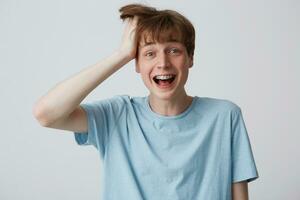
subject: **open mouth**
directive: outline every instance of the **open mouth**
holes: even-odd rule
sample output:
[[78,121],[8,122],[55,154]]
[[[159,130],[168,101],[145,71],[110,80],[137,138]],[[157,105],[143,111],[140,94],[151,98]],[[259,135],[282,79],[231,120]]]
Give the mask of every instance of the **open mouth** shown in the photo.
[[171,74],[167,74],[169,75],[158,75],[153,77],[154,82],[159,86],[162,87],[166,87],[171,86],[172,82],[175,80],[176,76],[177,75]]

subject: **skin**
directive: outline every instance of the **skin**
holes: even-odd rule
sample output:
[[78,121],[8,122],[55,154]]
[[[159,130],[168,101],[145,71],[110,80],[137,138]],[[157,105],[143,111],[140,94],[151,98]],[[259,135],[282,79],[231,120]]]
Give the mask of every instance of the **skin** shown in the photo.
[[[152,110],[157,113],[162,115],[169,116],[177,115],[184,111],[192,102],[192,97],[187,95],[184,87],[188,77],[188,73],[193,64],[193,59],[188,56],[185,46],[181,43],[177,42],[167,42],[163,43],[153,42],[149,43],[141,42],[139,45],[139,53],[138,58],[136,61],[136,72],[141,74],[143,82],[150,92],[149,99]],[[158,88],[153,80],[153,77],[159,74],[176,74],[176,82],[172,88],[168,89],[162,89]],[[248,200],[248,185],[246,181],[232,184],[232,200]]]
[[[145,43],[144,41],[140,41],[138,48],[139,48],[138,55],[138,59],[136,59],[136,72],[140,74],[143,81],[150,93],[149,96],[149,101],[151,109],[156,113],[167,116],[173,116],[182,113],[191,104],[193,97],[187,95],[184,87],[188,78],[189,70],[193,65],[193,58],[188,56],[185,46],[181,43],[172,41],[161,43],[155,42]],[[158,88],[153,80],[153,77],[159,74],[176,74],[176,82],[172,88],[168,89],[162,89]],[[232,200],[248,200],[248,185],[247,181],[232,183]]]
[[[191,104],[193,97],[187,95],[184,87],[188,77],[189,68],[191,68],[193,63],[192,59],[188,55],[185,47],[182,43],[178,42],[171,41],[162,43],[154,42],[147,44],[145,42],[141,42],[139,46],[139,53],[138,58],[136,61],[136,72],[140,74],[143,81],[145,85],[148,89],[150,93],[149,96],[149,100],[150,106],[154,112],[163,115],[168,116],[172,116],[177,115],[181,113]],[[156,84],[153,79],[154,75],[159,75],[161,74],[176,74],[176,77],[174,81],[173,87],[169,89],[164,89],[158,88]]]
[[241,182],[233,183],[232,186],[232,199],[235,200],[247,200],[249,199],[248,194],[248,185],[247,181],[243,181]]
[[[83,112],[79,107],[79,105],[85,97],[99,85],[114,73],[136,57],[136,53],[135,34],[134,30],[136,26],[138,18],[125,19],[125,28],[123,34],[121,43],[118,49],[111,55],[91,66],[87,67],[78,73],[57,84],[52,88],[35,103],[33,110],[33,114],[42,126],[85,133],[87,132],[87,122]],[[184,87],[188,77],[188,73],[193,64],[193,59],[189,57],[184,46],[180,43],[174,42],[168,42],[166,43],[155,43],[150,46],[144,47],[143,42],[139,46],[139,59],[136,59],[136,71],[141,74],[143,80],[150,93],[150,105],[154,112],[168,116],[177,115],[182,112],[190,105],[192,98],[186,94]],[[177,74],[176,83],[172,89],[162,90],[156,87],[153,82],[152,76],[162,73],[173,73]],[[234,200],[248,200],[247,182],[233,183],[232,191]],[[145,56],[145,50],[152,51]]]

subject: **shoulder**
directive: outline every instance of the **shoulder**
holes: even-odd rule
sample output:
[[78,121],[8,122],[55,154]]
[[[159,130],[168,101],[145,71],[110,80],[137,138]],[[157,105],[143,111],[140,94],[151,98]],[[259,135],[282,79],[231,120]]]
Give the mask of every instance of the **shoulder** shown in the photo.
[[131,96],[126,94],[122,94],[120,95],[116,95],[112,97],[104,99],[107,103],[107,106],[112,107],[116,109],[123,110],[131,110],[135,107],[139,107],[144,106],[145,101],[145,97],[133,96]]
[[99,100],[94,100],[90,102],[83,104],[88,104],[93,106],[112,107],[120,108],[129,107],[135,104],[143,104],[144,100],[145,102],[145,97],[136,97],[130,96],[126,94],[121,94],[119,95],[115,95],[111,97],[107,97]]
[[127,95],[114,95],[116,96],[101,98],[103,99],[94,100],[84,103],[80,104],[85,108],[88,108],[92,110],[100,110],[109,112],[113,110],[114,111],[121,111],[125,109],[123,108],[127,106],[125,105],[130,101],[130,97]]
[[123,95],[116,95],[108,99],[110,102],[121,105],[126,106],[131,106],[137,104],[143,104],[145,98],[144,97],[132,96],[125,94],[121,94]]
[[130,98],[132,98],[128,95],[124,95],[126,94],[122,95],[115,95],[111,97],[107,97],[100,100],[93,101],[92,103],[103,103],[109,105],[123,105],[129,102],[130,102]]
[[197,105],[199,106],[196,106],[201,108],[199,109],[206,110],[212,112],[223,113],[240,112],[241,109],[239,105],[231,100],[227,99],[218,98],[210,97],[198,97]]

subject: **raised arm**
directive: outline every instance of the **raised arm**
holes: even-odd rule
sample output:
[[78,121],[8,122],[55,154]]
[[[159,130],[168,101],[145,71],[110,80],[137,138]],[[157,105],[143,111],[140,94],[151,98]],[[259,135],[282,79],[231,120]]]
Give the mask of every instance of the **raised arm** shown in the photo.
[[[135,58],[136,49],[135,36],[135,29],[137,22],[137,17],[134,18],[129,18],[125,20],[126,23],[120,47],[111,55],[91,66],[87,67],[78,73],[57,84],[36,102],[33,108],[33,114],[42,126],[65,129],[74,130],[75,129],[86,130],[86,123],[81,121],[87,119],[82,110],[80,112],[79,106],[83,99],[94,89],[111,75],[131,60]],[[83,127],[79,127],[75,128],[80,120]]]

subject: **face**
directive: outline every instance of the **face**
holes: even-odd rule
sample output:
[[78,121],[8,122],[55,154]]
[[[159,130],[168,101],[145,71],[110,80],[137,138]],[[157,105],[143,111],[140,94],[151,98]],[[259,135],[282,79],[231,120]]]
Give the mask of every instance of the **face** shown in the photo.
[[[142,79],[145,85],[149,90],[151,95],[157,98],[166,100],[170,100],[186,93],[184,87],[188,77],[189,68],[191,68],[193,64],[192,59],[188,55],[185,47],[181,42],[173,42],[157,43],[140,43],[138,53],[138,57],[136,60],[136,72],[141,74]],[[169,79],[169,81],[163,80],[164,79]],[[158,76],[163,75],[165,76]]]

